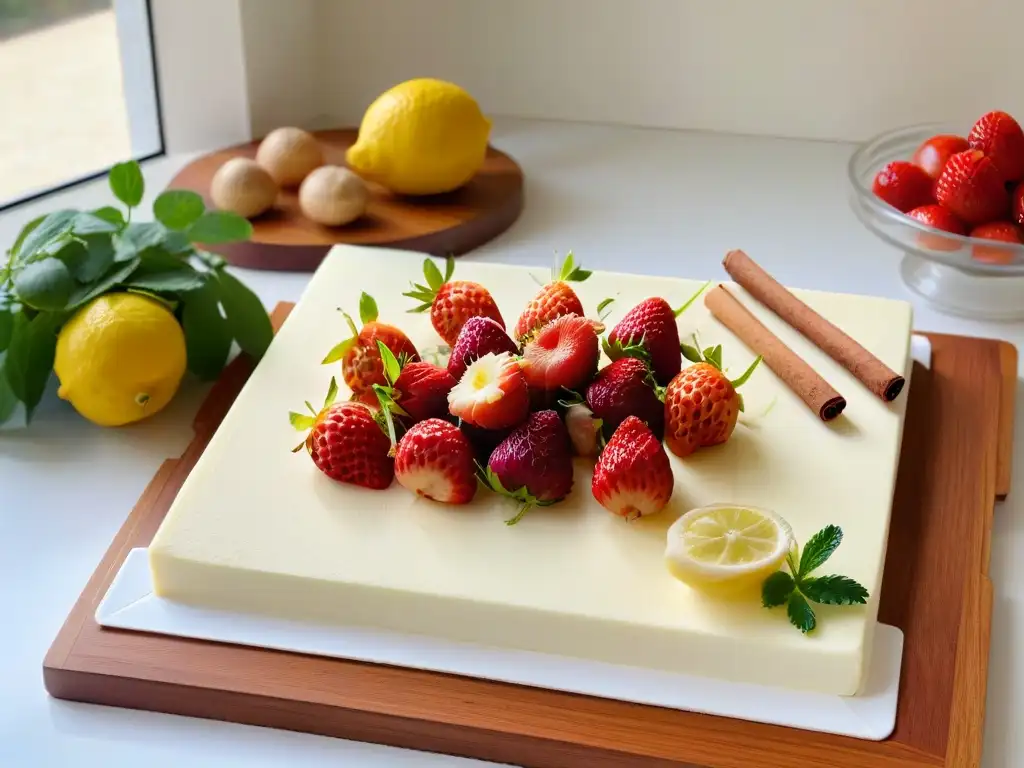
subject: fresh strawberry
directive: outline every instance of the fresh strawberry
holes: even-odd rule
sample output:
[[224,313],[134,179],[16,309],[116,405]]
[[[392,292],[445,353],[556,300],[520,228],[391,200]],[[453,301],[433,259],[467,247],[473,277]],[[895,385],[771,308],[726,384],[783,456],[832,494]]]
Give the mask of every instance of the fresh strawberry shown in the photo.
[[473,449],[467,437],[455,426],[441,419],[431,418],[416,424],[407,431],[399,443],[395,457],[395,477],[402,486],[419,495],[440,502],[450,504],[466,504],[474,497],[477,486]]
[[679,373],[668,385],[665,398],[666,444],[675,455],[684,458],[699,448],[720,444],[729,439],[735,427],[739,412],[743,410],[743,400],[737,390],[751,375],[762,358],[758,357],[738,379],[730,381],[722,371],[720,345],[703,351],[688,346],[683,349],[686,356],[695,363]]
[[536,394],[555,393],[563,388],[573,390],[586,384],[594,375],[600,354],[598,335],[592,321],[577,315],[563,315],[532,334],[523,351],[524,373],[532,392]]
[[512,498],[521,504],[519,512],[506,523],[512,525],[519,521],[532,506],[550,506],[568,495],[573,485],[573,469],[570,440],[565,426],[555,411],[545,410],[532,413],[527,421],[515,429],[491,454],[485,474],[485,481],[492,490]]
[[317,468],[332,479],[373,489],[386,489],[394,478],[394,464],[389,455],[390,443],[370,409],[361,403],[348,401],[335,403],[338,390],[337,381],[332,377],[329,390],[322,408],[318,411],[307,401],[306,405],[312,415],[290,412],[290,421],[297,430],[309,432],[306,439],[293,450],[297,452],[305,447]]
[[456,381],[461,378],[467,366],[487,353],[509,353],[515,355],[520,351],[501,325],[489,317],[472,317],[465,322],[452,349],[448,362],[448,371]]
[[669,459],[661,442],[637,416],[629,416],[619,426],[600,455],[592,479],[592,492],[595,499],[613,514],[632,520],[659,512],[669,503],[674,487],[674,479]]
[[994,163],[1004,181],[1017,181],[1024,178],[1024,132],[1015,119],[1005,112],[993,111],[982,116],[972,128],[968,138],[968,143],[971,149],[979,150]]
[[446,271],[444,276],[430,258],[424,261],[424,274],[427,285],[413,284],[412,289],[403,295],[423,302],[411,312],[424,312],[429,310],[432,325],[447,345],[454,346],[465,322],[472,317],[482,316],[491,318],[504,329],[505,324],[497,305],[488,290],[476,282],[450,280],[454,271],[454,259],[449,257],[446,262]]
[[[973,229],[970,233],[970,237],[1019,245],[1024,244],[1021,231],[1013,222],[999,221],[981,225]],[[977,261],[999,265],[1012,264],[1016,259],[1015,249],[1006,247],[978,245],[974,245],[972,249],[972,258]]]
[[937,180],[948,160],[952,155],[969,149],[968,140],[960,136],[944,134],[931,137],[921,144],[915,152],[912,158],[912,163],[922,169],[933,180]]
[[360,298],[359,312],[363,327],[359,330],[349,314],[342,312],[343,316],[353,335],[335,346],[321,362],[328,364],[341,361],[343,379],[353,393],[353,399],[364,400],[372,396],[372,386],[387,384],[377,342],[387,346],[400,360],[419,361],[417,349],[404,332],[394,326],[377,321],[378,309],[374,299],[363,291]]
[[1011,214],[1013,221],[1020,225],[1024,226],[1024,182],[1020,182],[1014,189],[1011,196],[1012,208]]
[[952,155],[936,183],[935,191],[938,201],[966,224],[977,225],[997,219],[1006,212],[1008,205],[1008,196],[999,172],[991,159],[979,150],[970,150]]
[[581,282],[587,279],[592,273],[574,265],[574,254],[570,250],[560,268],[552,269],[552,281],[543,287],[540,291],[529,303],[517,321],[514,332],[514,337],[522,342],[528,334],[562,316],[567,314],[584,315],[584,308],[569,282]]
[[933,179],[921,168],[907,161],[892,161],[876,174],[872,187],[875,195],[888,204],[902,212],[933,202]]
[[597,457],[605,443],[602,430],[603,422],[585,405],[581,403],[574,403],[567,406],[564,416],[564,420],[575,454],[582,457],[593,458]]
[[[952,212],[937,203],[913,209],[906,215],[923,224],[932,228],[959,235],[966,235],[966,227]],[[917,242],[923,247],[935,250],[953,251],[960,249],[960,243],[952,239],[929,233],[918,233]]]
[[604,344],[605,354],[613,361],[623,357],[638,357],[648,362],[659,385],[664,386],[681,370],[680,338],[676,320],[703,292],[711,282],[707,282],[677,310],[673,310],[664,298],[648,298],[630,310],[609,334]]
[[605,435],[612,435],[628,416],[635,416],[645,423],[660,440],[664,432],[664,404],[660,398],[657,385],[650,370],[644,361],[634,358],[620,358],[600,370],[585,392],[586,403],[594,414],[603,421]]
[[490,430],[497,430],[516,426],[525,420],[529,411],[529,392],[521,361],[507,353],[488,353],[469,365],[461,378],[448,394],[448,403],[451,414],[475,426]]

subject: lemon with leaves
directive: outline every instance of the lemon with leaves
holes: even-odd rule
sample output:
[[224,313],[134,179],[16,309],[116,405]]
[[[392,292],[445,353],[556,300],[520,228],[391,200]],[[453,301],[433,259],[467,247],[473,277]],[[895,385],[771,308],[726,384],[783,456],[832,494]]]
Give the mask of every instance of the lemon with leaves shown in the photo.
[[138,421],[162,410],[176,394],[186,369],[186,347],[183,329],[171,311],[164,303],[147,296],[129,292],[116,292],[100,296],[84,306],[65,324],[58,337],[53,368],[60,382],[58,395],[69,402],[85,418],[101,426],[118,426]]
[[364,114],[356,143],[347,150],[346,161],[355,172],[400,194],[426,195],[450,192],[462,186],[476,174],[484,162],[491,125],[469,93],[453,83],[429,78],[421,78],[407,81],[391,88],[376,99]]

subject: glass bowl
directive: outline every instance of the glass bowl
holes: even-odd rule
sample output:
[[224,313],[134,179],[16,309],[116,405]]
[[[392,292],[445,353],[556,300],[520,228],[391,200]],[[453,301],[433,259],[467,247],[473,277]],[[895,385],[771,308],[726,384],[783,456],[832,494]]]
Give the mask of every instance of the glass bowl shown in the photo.
[[968,135],[971,125],[925,124],[890,131],[865,142],[853,153],[848,164],[851,207],[862,223],[885,242],[904,251],[900,272],[905,285],[937,309],[946,313],[987,320],[1024,320],[1024,246],[957,235],[932,228],[906,216],[876,197],[872,191],[873,179],[880,169],[892,160],[910,160],[918,146],[932,136],[940,134]]

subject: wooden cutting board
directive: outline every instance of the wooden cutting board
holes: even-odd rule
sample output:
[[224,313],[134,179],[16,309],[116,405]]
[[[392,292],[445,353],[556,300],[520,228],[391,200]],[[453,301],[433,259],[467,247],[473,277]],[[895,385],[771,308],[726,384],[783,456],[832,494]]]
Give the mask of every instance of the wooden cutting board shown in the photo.
[[[980,766],[993,594],[988,569],[994,502],[1008,493],[1017,363],[1016,348],[1000,341],[928,333],[933,349],[931,370],[915,363],[878,618],[905,631],[905,644],[896,728],[890,740],[875,742],[429,672],[100,628],[92,614],[130,549],[147,546],[181,486],[250,373],[252,363],[241,357],[228,367],[195,418],[195,438],[180,458],[167,460],[150,483],[83,592],[45,658],[43,681],[54,697],[301,731],[542,768],[967,768]],[[273,316],[278,328],[291,305],[279,305]]]
[[[274,209],[252,220],[255,232],[249,241],[207,247],[237,266],[256,269],[313,272],[331,247],[342,243],[419,251],[437,256],[460,255],[483,245],[507,230],[518,218],[524,205],[523,174],[518,164],[510,157],[490,146],[482,169],[463,187],[449,194],[421,197],[397,196],[377,185],[370,184],[371,197],[367,212],[361,219],[342,227],[326,227],[306,219],[299,208],[297,190],[281,190]],[[172,180],[167,188],[192,190],[202,195],[208,207],[214,207],[209,193],[212,177],[227,160],[238,156],[254,158],[259,140],[209,153],[189,163]],[[345,166],[345,151],[354,143],[358,133],[356,128],[316,132],[327,164]]]

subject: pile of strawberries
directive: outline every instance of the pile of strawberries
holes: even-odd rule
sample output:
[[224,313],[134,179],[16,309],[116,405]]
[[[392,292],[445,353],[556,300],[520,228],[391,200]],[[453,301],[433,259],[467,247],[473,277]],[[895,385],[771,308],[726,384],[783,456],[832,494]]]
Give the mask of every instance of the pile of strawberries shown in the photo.
[[[449,258],[444,275],[430,258],[424,264],[425,284],[415,284],[406,295],[421,303],[411,311],[429,311],[433,327],[451,350],[446,367],[422,360],[411,340],[399,328],[378,321],[376,302],[364,293],[360,302],[361,329],[345,314],[353,335],[330,351],[323,363],[341,363],[342,378],[352,391],[351,400],[336,403],[338,387],[334,379],[323,408],[290,414],[295,428],[309,431],[303,445],[319,469],[332,479],[375,489],[388,488],[393,480],[420,496],[449,504],[468,504],[482,487],[516,500],[520,510],[507,523],[516,523],[529,508],[559,503],[573,488],[574,455],[596,459],[591,492],[601,505],[627,520],[658,512],[669,502],[675,483],[665,446],[680,458],[729,439],[743,404],[736,389],[749,376],[757,362],[733,382],[722,373],[721,346],[704,349],[681,343],[677,319],[703,289],[676,310],[661,297],[648,298],[630,310],[602,341],[603,321],[588,318],[572,285],[591,274],[575,265],[571,252],[552,278],[524,308],[510,336],[491,292],[478,283],[452,280],[454,262]],[[612,362],[598,369],[602,348]]]
[[[916,151],[910,161],[894,161],[885,166],[874,178],[873,191],[876,196],[910,217],[937,230],[988,240],[1024,245],[1024,132],[1016,120],[1005,112],[994,111],[986,114],[974,124],[968,136],[939,135],[929,138]],[[975,246],[972,250],[973,259],[990,263],[1009,263],[1014,257],[1006,248]],[[935,250],[957,250],[960,246],[956,241],[936,235],[923,234],[919,239],[923,246]]]

